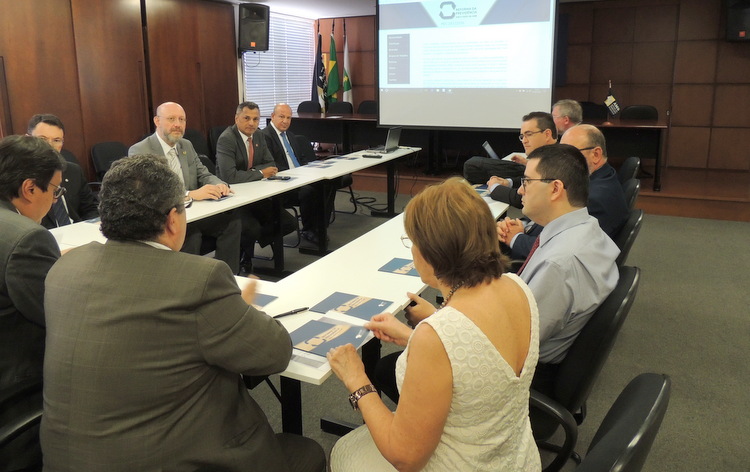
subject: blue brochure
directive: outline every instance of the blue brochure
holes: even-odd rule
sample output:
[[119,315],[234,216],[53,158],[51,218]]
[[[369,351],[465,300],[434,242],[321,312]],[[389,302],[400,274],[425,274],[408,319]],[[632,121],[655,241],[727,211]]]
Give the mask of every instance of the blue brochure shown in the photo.
[[253,306],[257,309],[260,309],[279,297],[276,296],[268,295],[259,293],[257,293],[253,302]]
[[392,303],[391,301],[360,296],[340,292],[336,292],[331,295],[310,309],[311,312],[324,313],[331,311],[353,316],[365,320],[370,320],[372,316],[384,312]]
[[416,269],[412,260],[400,258],[395,258],[380,268],[379,271],[387,272],[397,274],[401,274],[419,277],[419,274]]
[[306,323],[289,334],[294,348],[298,349],[325,357],[326,354],[330,349],[350,343],[359,348],[368,338],[369,331],[363,328],[342,322],[337,324],[314,320]]

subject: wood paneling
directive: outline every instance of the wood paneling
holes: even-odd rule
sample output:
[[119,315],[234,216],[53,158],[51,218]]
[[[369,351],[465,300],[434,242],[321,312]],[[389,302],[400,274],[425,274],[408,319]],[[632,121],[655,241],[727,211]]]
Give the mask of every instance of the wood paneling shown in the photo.
[[709,148],[711,131],[709,127],[696,128],[694,127],[683,127],[673,126],[670,131],[669,136],[669,159],[667,164],[674,167],[705,168],[707,164],[707,157]]
[[632,83],[652,84],[669,84],[672,80],[674,68],[675,42],[664,42],[635,43],[633,47],[633,70],[631,79]]
[[721,13],[724,2],[717,0],[681,0],[680,5],[680,12],[678,34],[678,40],[695,40],[718,39],[724,23],[720,21]]
[[630,43],[634,40],[635,28],[635,9],[631,8],[598,8],[594,11],[593,18],[593,37],[595,42],[602,43]]
[[718,51],[718,61],[716,69],[716,83],[748,83],[750,80],[750,46],[746,43],[724,42],[719,42]]
[[713,98],[714,88],[710,85],[675,85],[673,89],[673,103],[672,124],[676,126],[711,126],[711,120],[713,109]]
[[147,103],[147,95],[141,23],[140,5],[137,0],[114,0],[103,2],[96,0],[71,0],[72,13],[75,35],[78,74],[81,93],[81,106],[86,153],[77,157],[90,169],[90,148],[98,142],[120,141],[129,146],[150,130]]
[[714,41],[680,41],[677,44],[675,63],[674,82],[679,83],[714,83],[716,75],[716,65],[718,44]]
[[708,167],[715,169],[722,169],[741,170],[746,171],[750,170],[750,161],[748,158],[748,149],[750,149],[750,128],[713,128],[711,135],[711,141],[708,161]]
[[679,5],[654,5],[652,6],[643,6],[636,8],[635,15],[635,41],[642,42],[667,41],[675,41],[678,23],[679,9]]
[[[750,127],[750,84],[738,84],[736,85],[717,85],[715,89],[715,106],[713,118],[713,125],[723,127]],[[744,153],[748,154],[746,148]]]

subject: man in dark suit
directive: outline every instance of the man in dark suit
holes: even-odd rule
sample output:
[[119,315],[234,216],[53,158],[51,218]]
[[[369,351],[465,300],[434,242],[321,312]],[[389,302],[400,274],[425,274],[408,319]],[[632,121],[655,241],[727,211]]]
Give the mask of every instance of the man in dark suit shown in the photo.
[[[216,162],[218,176],[231,184],[256,181],[277,175],[278,168],[261,134],[257,133],[260,120],[260,112],[257,104],[248,101],[238,104],[235,115],[235,124],[224,131],[217,140]],[[275,217],[279,218],[282,234],[287,234],[295,230],[297,223],[292,215],[283,209],[275,215],[271,200],[267,199],[246,206],[240,210],[242,214],[242,249],[246,256],[245,264],[253,253],[253,248],[256,240],[263,246],[272,242],[275,236],[274,225]]]
[[[282,103],[276,105],[271,115],[271,123],[261,131],[264,137],[268,148],[279,170],[285,170],[306,165],[310,160],[314,160],[314,156],[309,156],[305,149],[300,148],[297,136],[288,131],[292,120],[292,111],[289,105]],[[296,193],[290,192],[286,201],[294,205],[299,205],[303,228],[301,236],[314,244],[318,244],[319,225],[323,224],[327,226],[333,206],[334,193],[330,189],[327,191],[323,181],[300,187]],[[327,194],[329,200],[324,205],[324,198]]]
[[[607,161],[606,141],[600,130],[593,126],[582,124],[569,129],[563,136],[561,140],[561,144],[569,144],[579,149],[586,159],[589,171],[589,194],[587,202],[587,207],[589,214],[597,219],[601,228],[610,238],[614,239],[629,216],[629,210],[616,171]],[[500,239],[511,247],[513,259],[525,259],[529,252],[536,238],[543,228],[534,222],[525,225],[519,220],[513,220],[507,219],[498,223],[498,230]]]
[[[178,104],[173,102],[165,102],[158,107],[154,119],[156,130],[154,134],[130,147],[127,155],[150,154],[165,156],[169,163],[170,168],[183,182],[187,191],[185,195],[194,200],[215,200],[232,193],[227,184],[209,172],[201,162],[192,144],[188,140],[183,138],[186,126],[186,117],[184,109]],[[241,224],[239,219],[232,211],[195,221],[189,225],[182,251],[192,254],[199,254],[203,236],[205,234],[216,238],[215,258],[226,262],[235,275],[239,270]]]
[[[78,164],[69,161],[63,173],[63,181],[62,186],[66,188],[66,193],[54,203],[50,211],[42,220],[41,224],[48,229],[98,217],[97,200],[90,187],[82,169]],[[49,114],[36,114],[29,121],[27,132],[30,136],[38,137],[45,140],[58,152],[62,151],[64,140],[64,127],[62,122],[57,116]]]
[[[28,136],[10,136],[0,140],[0,234],[0,315],[0,395],[35,385],[25,394],[29,403],[41,408],[41,386],[45,336],[44,281],[50,268],[60,256],[58,245],[50,232],[39,224],[54,203],[64,192],[62,177],[65,164],[57,152],[41,139]],[[6,467],[2,470],[21,470],[38,462],[39,452],[38,429],[32,428],[13,440],[0,451],[0,463]]]
[[110,472],[142,470],[303,471],[322,472],[326,466],[323,450],[313,441],[295,435],[275,435],[264,414],[247,391],[239,374],[266,375],[284,371],[293,352],[289,335],[279,322],[250,306],[256,292],[253,281],[241,292],[230,270],[220,261],[179,252],[186,234],[184,187],[163,156],[137,155],[116,161],[105,177],[100,195],[102,233],[109,239],[105,244],[91,243],[71,251],[54,266],[46,280],[47,337],[44,377],[45,410],[40,431],[46,471],[106,470]]

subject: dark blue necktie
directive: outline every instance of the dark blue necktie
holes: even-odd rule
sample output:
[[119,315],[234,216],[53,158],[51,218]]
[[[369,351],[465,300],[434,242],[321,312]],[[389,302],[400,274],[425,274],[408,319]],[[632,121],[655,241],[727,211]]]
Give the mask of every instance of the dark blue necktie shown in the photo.
[[71,223],[69,216],[62,197],[59,197],[57,201],[53,203],[52,208],[53,215],[56,223],[58,227],[61,226],[67,225]]
[[301,165],[300,164],[296,157],[289,141],[286,135],[286,132],[282,132],[281,135],[283,143],[294,165],[294,167],[298,167]]

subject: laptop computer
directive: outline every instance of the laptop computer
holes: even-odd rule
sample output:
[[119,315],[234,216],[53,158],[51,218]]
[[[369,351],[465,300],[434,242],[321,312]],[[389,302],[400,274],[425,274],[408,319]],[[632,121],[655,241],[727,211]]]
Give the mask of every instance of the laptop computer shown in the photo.
[[526,153],[514,152],[509,154],[502,158],[500,158],[491,146],[486,140],[482,145],[482,146],[487,153],[489,158],[494,159],[512,161],[512,157],[515,155],[519,155],[525,157],[526,157]]
[[370,150],[373,151],[377,151],[383,153],[389,153],[394,151],[398,149],[399,147],[400,136],[402,128],[400,127],[393,127],[388,130],[386,141],[384,146],[378,146]]

